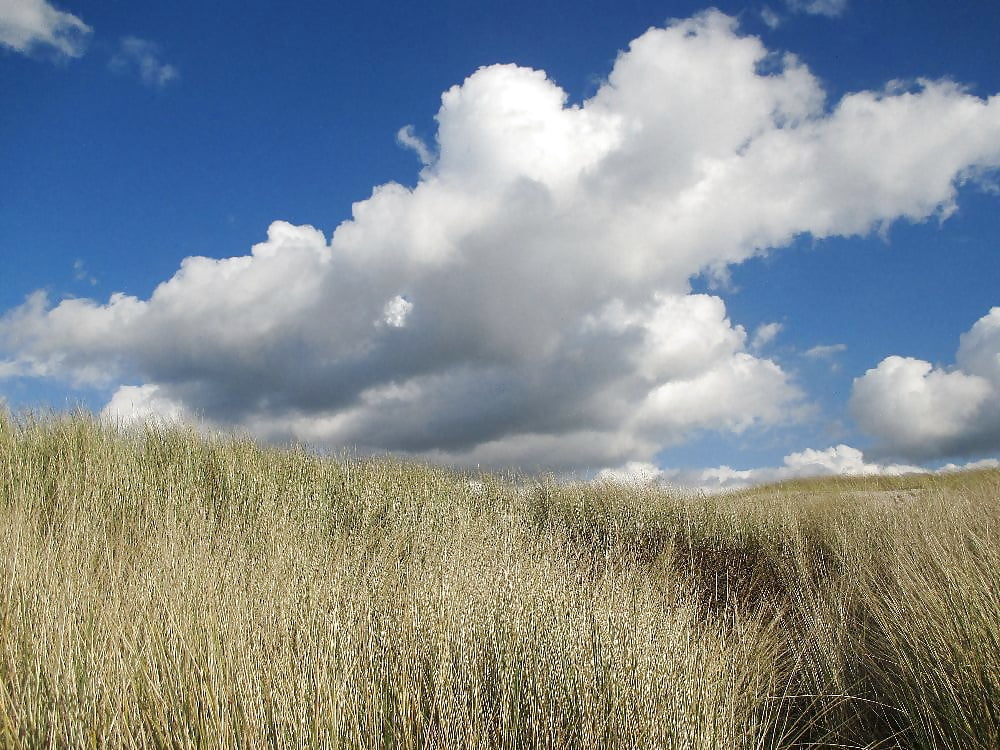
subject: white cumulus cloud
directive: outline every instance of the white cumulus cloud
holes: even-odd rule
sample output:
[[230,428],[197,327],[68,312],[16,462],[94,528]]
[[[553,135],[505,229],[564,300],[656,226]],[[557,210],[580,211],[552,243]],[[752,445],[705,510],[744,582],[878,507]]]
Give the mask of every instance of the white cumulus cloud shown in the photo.
[[[745,469],[734,469],[725,465],[711,468],[682,470],[657,468],[654,464],[632,461],[617,468],[603,469],[596,478],[627,483],[658,483],[714,491],[738,488],[805,477],[895,475],[927,472],[919,466],[903,464],[882,464],[865,461],[862,450],[843,444],[821,450],[809,449],[785,455],[782,466]],[[989,466],[988,462],[974,465],[960,466],[951,465],[946,471]]]
[[413,307],[412,303],[401,296],[397,296],[388,301],[384,308],[381,322],[385,325],[397,328],[405,327],[407,319]]
[[853,416],[861,428],[879,440],[875,453],[919,460],[974,454],[1000,450],[1000,307],[995,307],[960,338],[955,367],[945,368],[911,357],[889,356],[854,382],[850,405]]
[[[630,462],[618,468],[603,470],[597,474],[598,479],[641,484],[653,483],[692,488],[711,492],[741,488],[799,478],[830,476],[867,476],[882,475],[895,476],[912,473],[927,473],[927,469],[915,465],[866,462],[862,450],[843,444],[821,450],[808,449],[785,456],[781,466],[746,469],[734,469],[726,465],[701,469],[661,469],[650,463]],[[941,471],[956,471],[971,468],[985,468],[993,466],[993,462],[986,461],[962,466],[951,464]]]
[[167,424],[188,421],[192,418],[183,405],[162,394],[159,386],[153,385],[132,386],[126,385],[119,388],[101,413],[102,418],[123,425],[157,422]]
[[981,460],[971,461],[960,465],[952,463],[945,464],[937,470],[937,473],[948,473],[960,471],[994,469],[1000,468],[1000,460],[993,458],[979,459]]
[[83,54],[92,29],[77,16],[58,9],[45,0],[0,0],[0,44],[24,54],[30,53],[39,47],[52,50],[58,54],[69,57],[79,57]]
[[111,402],[166,403],[220,425],[239,425],[263,437],[347,446],[465,464],[511,464],[559,471],[650,462],[660,449],[704,430],[742,431],[795,419],[803,410],[802,393],[778,363],[753,353],[743,327],[731,321],[719,296],[690,294],[692,275],[714,273],[808,233],[821,237],[869,232],[899,218],[920,220],[952,211],[958,184],[1000,164],[1000,98],[977,99],[953,83],[925,81],[912,88],[857,92],[828,107],[820,82],[791,54],[776,59],[757,38],[740,35],[734,18],[712,11],[646,33],[631,43],[593,97],[576,104],[542,72],[513,65],[485,66],[445,92],[437,115],[436,158],[428,158],[415,187],[380,184],[327,239],[318,229],[275,222],[249,255],[222,259],[191,257],[146,300],[120,293],[103,302],[76,298],[52,304],[40,292],[0,319],[0,352],[21,370],[80,383],[156,390],[118,392]]
[[894,475],[925,472],[923,468],[914,465],[889,463],[885,464],[866,461],[861,450],[845,444],[841,444],[821,450],[808,449],[785,456],[781,466],[738,470],[725,466],[681,474],[685,483],[704,489],[729,489],[798,478],[826,476],[855,476]]

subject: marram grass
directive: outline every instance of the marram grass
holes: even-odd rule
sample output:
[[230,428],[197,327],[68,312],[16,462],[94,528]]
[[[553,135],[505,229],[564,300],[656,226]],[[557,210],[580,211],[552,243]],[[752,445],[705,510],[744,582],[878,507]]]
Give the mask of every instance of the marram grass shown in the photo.
[[1000,471],[885,479],[798,482],[708,498],[644,487],[469,477],[435,468],[382,460],[326,460],[299,449],[269,450],[235,437],[207,439],[182,428],[115,429],[84,415],[0,417],[0,747],[258,748],[1000,748]]

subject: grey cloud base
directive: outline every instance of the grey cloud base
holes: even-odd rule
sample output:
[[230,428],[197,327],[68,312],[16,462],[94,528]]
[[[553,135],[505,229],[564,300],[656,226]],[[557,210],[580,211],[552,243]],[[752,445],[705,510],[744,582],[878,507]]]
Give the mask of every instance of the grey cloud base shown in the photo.
[[1,369],[116,389],[105,411],[120,416],[196,416],[214,424],[245,427],[261,437],[400,453],[459,464],[505,465],[566,471],[649,461],[662,448],[703,430],[739,431],[798,419],[806,407],[803,394],[779,364],[752,352],[742,327],[730,321],[720,297],[689,294],[692,275],[717,272],[808,232],[817,237],[863,233],[902,217],[919,220],[953,211],[957,183],[1000,164],[1000,100],[971,97],[953,83],[924,81],[911,89],[853,93],[829,108],[819,82],[790,54],[778,59],[754,37],[740,36],[733,18],[711,11],[634,39],[593,98],[575,106],[542,72],[505,64],[483,68],[442,95],[435,154],[425,148],[419,182],[413,190],[394,183],[379,186],[332,235],[276,221],[248,256],[222,259],[191,257],[145,301],[119,293],[104,303],[77,299],[51,304],[39,293],[0,320]]

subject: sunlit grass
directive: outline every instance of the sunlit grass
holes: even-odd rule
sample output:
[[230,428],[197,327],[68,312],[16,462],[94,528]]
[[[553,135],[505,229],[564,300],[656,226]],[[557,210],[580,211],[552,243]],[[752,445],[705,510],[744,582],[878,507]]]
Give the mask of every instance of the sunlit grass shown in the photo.
[[81,414],[0,419],[0,747],[655,748],[759,748],[812,747],[1000,748],[1000,492],[1000,472],[797,482],[707,498],[647,487],[465,477],[445,470],[385,460],[331,460],[298,449],[274,450],[237,438],[206,439],[182,428],[113,429]]

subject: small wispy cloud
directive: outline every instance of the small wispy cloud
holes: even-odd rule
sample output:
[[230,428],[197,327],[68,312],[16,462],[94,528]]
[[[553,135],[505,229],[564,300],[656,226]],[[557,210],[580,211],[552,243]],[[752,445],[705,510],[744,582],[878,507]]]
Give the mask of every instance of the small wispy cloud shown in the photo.
[[848,3],[847,0],[786,0],[786,4],[791,12],[804,13],[811,15],[820,15],[832,18],[840,16],[846,11]]
[[751,344],[752,348],[758,350],[771,342],[779,334],[783,327],[781,323],[775,322],[763,324],[758,327],[755,332]]
[[760,9],[759,13],[762,20],[771,30],[776,29],[781,25],[782,21],[781,17],[774,9],[766,5]]
[[118,51],[111,59],[108,66],[116,73],[134,75],[146,85],[159,88],[180,77],[176,67],[163,61],[159,45],[150,41],[131,36],[121,38]]
[[97,284],[97,280],[87,269],[83,260],[81,259],[76,259],[73,264],[74,280],[78,282],[86,282],[93,286]]
[[0,380],[19,376],[27,374],[23,365],[20,363],[10,360],[0,359]]
[[415,152],[423,165],[427,167],[433,160],[433,154],[427,146],[425,142],[416,135],[412,125],[407,125],[399,129],[396,135],[397,143],[402,146]]
[[811,348],[804,352],[804,356],[813,359],[830,359],[848,348],[845,344],[840,343],[829,345],[818,345]]
[[38,48],[46,48],[60,56],[79,58],[84,52],[93,29],[72,13],[58,10],[45,0],[0,0],[0,44],[23,54],[29,54]]

